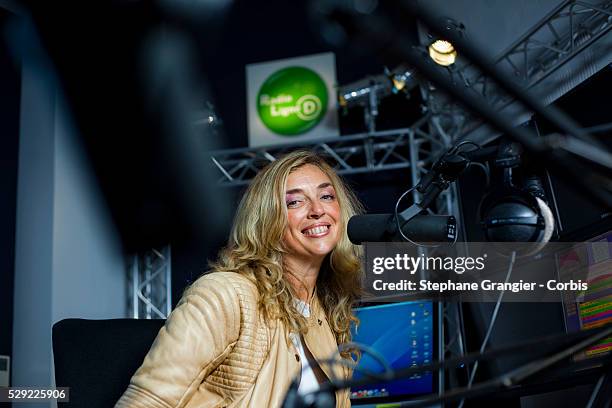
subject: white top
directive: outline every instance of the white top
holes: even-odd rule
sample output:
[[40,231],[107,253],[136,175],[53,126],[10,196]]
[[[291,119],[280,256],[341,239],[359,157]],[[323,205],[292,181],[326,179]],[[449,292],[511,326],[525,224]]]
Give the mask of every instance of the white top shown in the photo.
[[[315,391],[319,389],[319,384],[307,357],[306,356],[300,335],[295,333],[291,333],[290,337],[299,354],[302,367],[300,383],[298,389],[298,394],[306,394]],[[297,299],[293,299],[297,309],[304,317],[309,318],[311,313],[309,305],[301,300]]]

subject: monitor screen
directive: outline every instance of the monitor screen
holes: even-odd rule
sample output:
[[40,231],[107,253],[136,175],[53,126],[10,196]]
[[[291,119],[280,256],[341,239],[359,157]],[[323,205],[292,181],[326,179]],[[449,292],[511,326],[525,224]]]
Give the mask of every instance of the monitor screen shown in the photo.
[[[557,270],[561,274],[576,268],[584,268],[588,286],[588,290],[565,294],[563,299],[564,315],[567,332],[573,332],[602,326],[612,322],[612,230],[597,237],[556,254]],[[612,336],[597,343],[575,357],[577,359],[600,356],[612,350]]]
[[[355,309],[356,316],[361,320],[358,329],[353,328],[353,341],[369,346],[381,355],[393,370],[431,363],[434,359],[434,313],[432,301],[421,301],[370,305]],[[431,372],[415,374],[407,378],[387,382],[351,388],[351,397],[353,404],[393,401],[401,400],[415,395],[433,393],[433,376]],[[359,372],[360,369],[379,373],[384,371],[381,365],[370,355],[363,353],[354,373],[353,379],[360,379],[365,376]]]

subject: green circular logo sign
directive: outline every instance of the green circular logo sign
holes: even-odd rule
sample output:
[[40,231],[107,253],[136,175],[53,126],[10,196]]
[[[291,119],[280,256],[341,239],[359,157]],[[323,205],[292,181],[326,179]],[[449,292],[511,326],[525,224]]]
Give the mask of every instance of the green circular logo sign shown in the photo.
[[328,101],[328,95],[326,85],[319,75],[310,69],[302,67],[288,67],[273,73],[262,85],[257,96],[257,108],[260,119],[268,129],[277,134],[287,136],[298,135],[306,132],[318,124],[325,115]]

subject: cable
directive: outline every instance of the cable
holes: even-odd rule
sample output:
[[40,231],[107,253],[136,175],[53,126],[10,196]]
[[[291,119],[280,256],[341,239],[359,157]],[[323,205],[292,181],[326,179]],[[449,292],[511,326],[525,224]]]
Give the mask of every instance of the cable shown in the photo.
[[[506,290],[501,290],[495,305],[488,328],[478,353],[483,353],[486,347],[494,327],[499,310],[505,291]],[[509,282],[515,261],[516,257],[516,251],[512,251],[509,265],[507,274],[505,279],[504,286]],[[473,383],[478,367],[479,360],[474,363],[474,365],[468,381],[467,389],[470,389]],[[462,398],[457,408],[462,408],[466,399]]]
[[473,141],[469,140],[464,140],[453,147],[449,152],[451,154],[455,154],[455,153],[460,150],[458,149],[464,145],[473,145],[477,147],[477,149],[474,149],[474,151],[482,148],[481,145]]
[[[466,353],[466,345],[467,339],[465,330],[465,326],[463,312],[463,304],[460,297],[459,297],[458,308],[459,321],[460,327],[461,335],[464,340],[463,345],[463,347],[461,351],[461,356],[464,356]],[[469,379],[470,375],[471,377],[471,371],[469,367],[469,364],[465,364],[466,371]]]
[[606,374],[602,374],[595,385],[593,389],[590,397],[585,408],[593,408],[594,403],[597,398],[597,397],[606,378]]
[[[461,357],[456,357],[415,367],[411,367],[395,370],[394,378],[404,378],[412,374],[428,371],[435,371],[441,368],[446,369],[481,360],[490,360],[498,357],[525,350],[535,351],[534,346],[544,344],[553,349],[564,347],[563,351],[557,353],[550,357],[539,359],[510,371],[495,379],[485,381],[474,385],[470,388],[467,387],[451,390],[442,396],[435,394],[414,403],[419,406],[429,406],[434,403],[444,400],[448,401],[466,397],[481,395],[485,392],[492,391],[501,387],[509,387],[563,359],[599,341],[612,335],[612,327],[602,327],[569,334],[544,336],[533,340],[524,341],[513,345],[501,347],[497,349],[491,349],[482,353],[478,352],[473,352]],[[358,380],[348,380],[337,383],[330,382],[321,385],[319,393],[332,392],[340,389],[371,384],[371,381],[362,379]],[[329,363],[347,365],[347,360],[340,361],[332,358]],[[607,359],[601,361],[604,367],[612,363],[612,356]],[[544,353],[540,347],[536,353]],[[567,349],[567,344],[574,344]]]
[[[323,360],[317,361],[319,365],[339,365],[343,367],[348,367],[354,371],[362,374],[368,378],[383,382],[392,380],[396,374],[384,357],[373,348],[364,344],[355,342],[348,342],[340,345],[332,357]],[[344,350],[350,349],[355,348],[372,356],[384,369],[383,373],[374,372],[357,367],[357,363],[353,361],[341,357],[340,353]],[[331,392],[326,387],[319,387],[318,389],[300,396],[306,403],[316,401],[319,394]],[[335,386],[338,382],[334,374],[333,370],[330,370],[331,375],[330,382]],[[297,384],[295,377],[291,384]],[[335,357],[340,357],[339,359]]]
[[373,357],[384,369],[384,373],[375,373],[362,369],[356,369],[358,363],[352,362],[352,363],[342,358],[340,360],[332,358],[334,362],[346,362],[349,368],[352,364],[352,368],[357,371],[381,381],[388,381],[393,377],[394,371],[384,357],[372,347],[366,345],[361,343],[353,342],[349,342],[340,345],[335,355],[340,356],[340,352],[353,348],[356,348],[363,352]]
[[[320,365],[339,365],[344,367],[348,367],[357,372],[364,374],[365,376],[373,378],[379,381],[387,381],[393,378],[394,374],[394,371],[383,356],[373,348],[364,344],[355,342],[348,342],[340,345],[333,355],[329,358],[316,361]],[[370,355],[383,367],[384,371],[383,373],[374,372],[360,368],[357,368],[357,363],[351,360],[341,357],[340,353],[344,350],[356,347],[360,351]],[[329,371],[333,377],[329,379],[333,384],[338,380],[334,375],[333,371]]]
[[[402,230],[399,218],[399,212],[398,208],[400,203],[405,196],[411,192],[417,187],[413,186],[401,195],[396,202],[394,210],[394,215],[396,223],[396,226],[401,236],[407,241],[411,243],[416,246],[419,246],[429,248],[436,248],[441,245],[430,245],[419,243],[413,241],[404,234]],[[456,236],[455,239],[456,242]]]

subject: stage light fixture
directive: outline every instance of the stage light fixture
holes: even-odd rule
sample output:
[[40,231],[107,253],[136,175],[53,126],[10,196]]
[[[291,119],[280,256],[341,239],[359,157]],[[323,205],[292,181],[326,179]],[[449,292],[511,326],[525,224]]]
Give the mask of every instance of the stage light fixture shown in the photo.
[[417,85],[416,81],[414,77],[413,70],[409,68],[406,64],[401,64],[391,70],[385,67],[384,74],[389,82],[391,93],[396,94],[402,92],[408,96],[410,91]]
[[345,87],[339,91],[338,101],[340,106],[345,107],[351,105],[355,103],[361,103],[367,99],[365,99],[370,93],[376,84],[372,83],[371,85],[355,88]]
[[412,80],[412,72],[408,71],[393,74],[390,78],[392,83],[392,92],[396,94],[406,89],[407,84]]
[[452,65],[456,61],[457,53],[453,45],[449,42],[445,40],[438,39],[431,43],[428,48],[429,54],[433,61],[440,65],[444,66],[448,66]]

